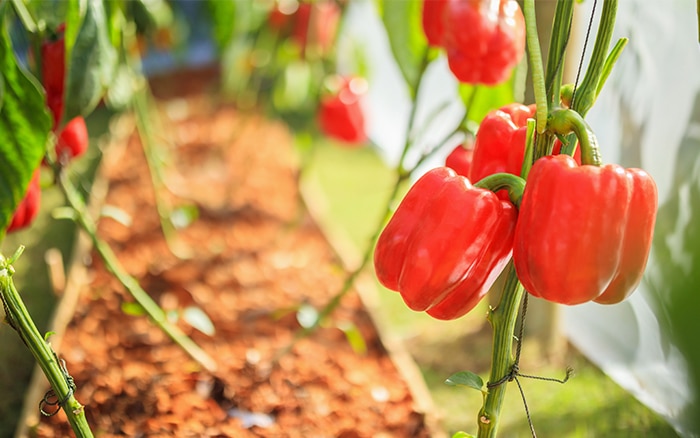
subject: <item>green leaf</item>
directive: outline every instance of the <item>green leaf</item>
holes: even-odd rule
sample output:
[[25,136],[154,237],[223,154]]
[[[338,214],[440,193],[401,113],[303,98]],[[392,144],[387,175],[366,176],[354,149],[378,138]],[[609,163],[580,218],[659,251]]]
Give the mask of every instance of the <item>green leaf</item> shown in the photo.
[[452,435],[452,438],[476,438],[472,435],[462,431],[458,431]]
[[367,346],[364,338],[362,334],[357,326],[351,322],[346,322],[337,326],[345,335],[346,339],[350,345],[353,350],[358,354],[363,355],[367,352]]
[[468,371],[461,371],[450,376],[445,382],[447,385],[456,386],[463,386],[483,391],[484,385],[482,378],[478,375],[472,372]]
[[122,312],[128,315],[133,316],[142,316],[146,314],[144,308],[139,304],[135,302],[123,302],[121,306]]
[[421,72],[424,54],[427,49],[427,40],[422,30],[421,20],[422,8],[422,1],[416,0],[380,0],[377,7],[381,14],[382,19],[388,35],[390,47],[399,68],[412,94],[416,93],[414,88]]
[[16,208],[26,192],[27,187],[45,152],[48,135],[51,128],[51,119],[46,109],[44,98],[36,79],[25,72],[18,64],[13,52],[9,35],[5,26],[4,14],[8,3],[4,3],[0,10],[0,74],[2,85],[2,102],[0,106],[0,230],[5,230],[9,224]]
[[209,336],[215,336],[215,328],[212,322],[206,313],[201,308],[193,306],[191,306],[184,309],[182,316],[187,323],[196,329]]
[[56,334],[56,332],[54,331],[49,331],[45,333],[44,337],[44,341],[48,341],[48,340],[51,336]]
[[[116,64],[117,58],[115,49],[111,44],[108,32],[108,25],[102,1],[89,1],[74,44],[70,49],[68,61],[68,74],[65,94],[64,121],[68,121],[79,115],[85,116],[93,110],[103,96],[104,92],[111,83],[116,70]],[[66,35],[67,52],[69,41]]]

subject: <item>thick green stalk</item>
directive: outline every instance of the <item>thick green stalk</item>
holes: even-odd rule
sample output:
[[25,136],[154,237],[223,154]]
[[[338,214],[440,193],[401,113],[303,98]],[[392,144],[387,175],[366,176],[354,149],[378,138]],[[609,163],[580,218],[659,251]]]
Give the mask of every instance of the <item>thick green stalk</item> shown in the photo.
[[525,181],[523,178],[507,173],[497,173],[485,177],[473,185],[474,187],[483,188],[495,192],[504,189],[508,191],[509,198],[514,205],[519,206],[525,187]]
[[169,322],[164,311],[158,305],[139,284],[137,280],[126,272],[120,263],[108,244],[99,238],[95,222],[88,213],[84,202],[72,184],[65,175],[61,174],[58,181],[69,205],[75,210],[76,220],[83,229],[90,237],[94,247],[104,261],[106,266],[113,274],[118,279],[156,325],[162,330],[193,359],[209,372],[214,373],[217,367],[214,360],[182,331],[176,326]]
[[[489,319],[493,328],[493,344],[491,369],[489,383],[499,382],[511,373],[515,360],[513,353],[514,332],[520,304],[524,290],[518,279],[512,260],[507,267],[508,275],[501,299],[497,307],[490,312]],[[478,438],[492,438],[496,437],[503,401],[505,397],[507,381],[489,388],[482,407],[478,415]]]
[[0,298],[2,299],[6,322],[17,332],[24,343],[30,350],[49,382],[61,407],[64,411],[69,422],[74,432],[78,438],[94,437],[85,417],[84,406],[77,401],[67,375],[65,375],[55,353],[39,332],[24,304],[12,280],[13,268],[10,263],[0,254]]

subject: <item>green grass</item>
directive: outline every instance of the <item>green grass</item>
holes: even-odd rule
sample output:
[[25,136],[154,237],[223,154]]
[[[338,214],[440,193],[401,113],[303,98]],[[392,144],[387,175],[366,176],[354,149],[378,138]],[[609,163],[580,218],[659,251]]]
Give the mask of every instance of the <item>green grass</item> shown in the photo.
[[[426,315],[408,310],[397,293],[380,288],[381,318],[395,335],[402,337],[421,368],[429,388],[442,416],[445,429],[451,433],[460,430],[476,433],[476,417],[483,398],[478,391],[444,385],[444,380],[455,372],[467,369],[478,373],[487,381],[490,363],[491,331],[485,319],[486,303],[482,303],[468,315],[456,321],[444,322],[434,320]],[[572,348],[564,361],[575,368],[575,376],[564,385],[549,382],[521,379],[535,428],[540,437],[676,437],[676,433],[664,420],[627,393]],[[324,223],[331,223],[334,233],[344,233],[348,241],[354,244],[353,250],[359,253],[366,248],[382,213],[393,182],[392,173],[371,149],[352,150],[325,143],[319,145],[314,158],[304,171],[304,182],[314,187],[313,193],[322,197]],[[521,397],[515,384],[511,382],[506,397],[499,437],[531,437]],[[521,372],[559,378],[564,376],[565,364],[548,365],[538,354],[538,345],[533,341],[524,345]]]

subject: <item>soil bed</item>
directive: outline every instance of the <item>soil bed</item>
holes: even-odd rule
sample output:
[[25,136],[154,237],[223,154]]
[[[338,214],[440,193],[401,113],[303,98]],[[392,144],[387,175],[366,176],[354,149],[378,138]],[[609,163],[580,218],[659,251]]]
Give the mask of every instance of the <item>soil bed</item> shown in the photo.
[[[89,280],[84,286],[74,315],[59,351],[77,385],[76,398],[86,406],[87,419],[97,436],[330,437],[429,437],[424,414],[417,411],[411,392],[387,353],[359,296],[350,292],[334,316],[332,324],[300,342],[272,368],[271,359],[291,341],[299,326],[291,309],[303,302],[319,307],[340,289],[345,274],[327,241],[299,201],[298,174],[289,134],[283,126],[255,116],[238,113],[232,106],[215,104],[205,95],[193,94],[159,100],[165,127],[159,141],[167,140],[170,155],[165,177],[173,194],[167,201],[173,205],[196,204],[200,217],[177,235],[191,254],[186,260],[172,255],[162,235],[145,158],[135,131],[117,145],[110,146],[102,170],[110,186],[104,204],[124,210],[133,220],[129,227],[107,217],[100,222],[100,235],[111,245],[126,268],[166,311],[179,311],[192,306],[203,310],[215,325],[215,336],[208,336],[179,319],[177,324],[217,361],[218,371],[215,376],[205,372],[145,317],[126,314],[122,306],[133,301],[104,266],[96,254],[92,254],[88,270]],[[41,437],[72,437],[63,412],[51,418],[42,418],[35,435]],[[356,324],[368,345],[365,355],[354,351],[337,325]]]

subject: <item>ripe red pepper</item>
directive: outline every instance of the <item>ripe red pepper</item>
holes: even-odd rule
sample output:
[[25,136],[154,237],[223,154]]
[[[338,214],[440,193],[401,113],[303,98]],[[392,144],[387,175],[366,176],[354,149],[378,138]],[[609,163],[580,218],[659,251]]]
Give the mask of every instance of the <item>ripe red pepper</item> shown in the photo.
[[473,157],[473,144],[471,140],[467,140],[462,144],[458,145],[446,158],[445,162],[445,166],[454,170],[458,174],[469,178],[469,176],[471,169]]
[[516,0],[448,0],[442,16],[444,29],[442,45],[446,48],[449,66],[456,78],[463,83],[493,85],[505,81],[523,56],[525,48],[525,24],[523,14]]
[[12,220],[7,229],[8,233],[22,229],[30,225],[37,215],[40,205],[41,192],[40,185],[40,174],[38,168],[34,173],[32,178],[28,186],[25,196],[15,210]]
[[361,106],[360,99],[365,90],[365,82],[359,78],[342,78],[338,77],[333,86],[337,91],[333,94],[322,96],[318,116],[318,121],[322,132],[329,137],[342,141],[347,145],[363,145],[367,139],[365,128],[365,119],[363,110]]
[[47,105],[51,111],[54,117],[54,130],[58,125],[63,114],[64,100],[65,74],[65,43],[63,33],[66,25],[60,25],[52,39],[43,42],[41,46],[41,58],[42,81],[45,89],[47,98]]
[[412,186],[378,239],[374,257],[375,270],[379,281],[388,288],[399,292],[409,308],[425,312],[438,319],[455,319],[467,313],[483,298],[510,258],[517,215],[516,209],[510,202],[501,200],[491,191],[472,186],[468,179],[458,175],[448,167],[438,167],[426,173]]
[[85,152],[88,146],[88,133],[85,121],[82,116],[77,116],[67,123],[58,136],[56,147],[56,154],[59,161],[64,162],[81,155]]
[[545,156],[535,162],[530,172],[522,200],[515,235],[513,258],[518,276],[527,291],[533,295],[558,303],[572,305],[592,301],[607,304],[618,303],[632,293],[641,280],[649,254],[657,208],[657,190],[653,179],[641,169],[626,169],[614,164],[599,166],[586,165],[580,166],[569,155]]
[[444,28],[443,17],[447,0],[424,0],[422,12],[422,24],[424,32],[430,46],[442,46],[444,34]]
[[[535,118],[536,105],[525,106],[517,103],[513,103],[491,112],[484,118],[477,132],[469,177],[471,181],[477,182],[487,176],[497,173],[503,172],[515,175],[520,175],[524,157],[527,129],[527,118]],[[561,149],[561,142],[556,140],[552,154],[559,154]],[[577,162],[581,164],[581,151],[578,147],[573,155]],[[507,193],[502,190],[497,193],[503,199],[507,199]]]

